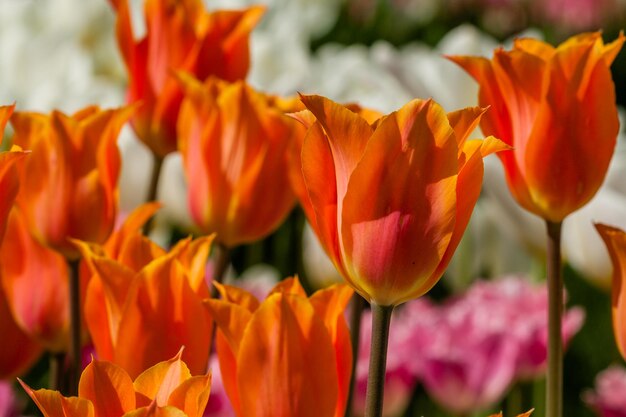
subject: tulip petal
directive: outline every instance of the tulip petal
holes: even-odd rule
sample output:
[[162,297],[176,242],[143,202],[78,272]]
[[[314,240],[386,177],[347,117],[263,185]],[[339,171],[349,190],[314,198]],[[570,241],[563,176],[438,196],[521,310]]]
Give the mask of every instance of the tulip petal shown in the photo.
[[0,345],[0,379],[7,380],[18,375],[23,375],[28,368],[34,363],[41,354],[43,350],[42,346],[24,332],[15,322],[8,305],[4,291],[0,285],[0,326],[5,342]]
[[508,111],[505,99],[498,83],[491,61],[482,57],[458,56],[448,56],[446,57],[458,65],[471,75],[480,85],[479,94],[479,104],[482,106],[490,106],[489,110],[482,119],[481,126],[483,131],[492,134],[502,140],[509,145],[513,145],[513,130],[511,117]]
[[36,404],[45,417],[95,417],[93,404],[88,400],[77,397],[63,397],[59,391],[54,391],[45,389],[33,390],[19,379],[19,381],[24,389]]
[[98,417],[118,417],[123,414],[134,409],[136,405],[135,400],[135,393],[132,380],[124,370],[115,364],[105,361],[92,360],[82,373],[79,384],[79,397],[90,401],[93,405]]
[[142,407],[127,413],[121,417],[188,417],[183,411],[173,406],[157,407],[154,401],[150,406]]
[[408,293],[419,287],[435,270],[449,243],[455,223],[456,182],[458,150],[452,129],[442,108],[434,102],[414,100],[383,120],[370,140],[361,160],[353,172],[344,201],[341,229],[342,254],[350,269],[349,280],[352,286],[367,299],[380,305],[396,305]]
[[623,45],[626,40],[626,38],[621,31],[618,37],[615,41],[608,44],[603,47],[603,56],[605,60],[607,67],[611,65],[614,61],[621,49]]
[[217,289],[223,300],[237,305],[253,313],[258,308],[260,304],[256,297],[247,291],[241,288],[216,282],[212,283]]
[[209,398],[211,382],[211,374],[204,376],[194,376],[181,383],[171,394],[168,401],[168,405],[173,406],[185,412],[188,417],[202,417]]
[[341,212],[343,198],[347,190],[349,178],[362,156],[366,145],[373,131],[370,125],[358,114],[321,96],[306,96],[302,95],[301,99],[304,104],[315,116],[323,129],[330,147],[334,163],[337,192],[338,210]]
[[352,372],[352,348],[350,334],[346,321],[343,317],[346,307],[353,295],[354,291],[349,287],[345,285],[334,285],[328,288],[320,290],[315,293],[310,297],[310,301],[318,316],[322,318],[332,339],[332,343],[336,353],[336,364],[338,380],[338,399],[334,417],[340,417],[344,415],[350,387],[350,379]]
[[155,401],[158,407],[163,407],[169,404],[169,398],[173,391],[185,381],[191,378],[191,374],[187,366],[181,359],[183,348],[175,357],[166,361],[160,362],[141,373],[134,382],[134,388],[136,392],[146,397]]
[[188,246],[181,254],[178,258],[188,272],[188,278],[191,288],[202,298],[209,297],[208,289],[205,280],[207,262],[211,248],[215,235],[201,237],[192,241]]
[[155,260],[143,269],[134,280],[128,294],[120,322],[114,360],[127,370],[131,376],[135,376],[148,367],[174,355],[184,345],[183,359],[193,374],[204,374],[208,361],[208,353],[212,324],[210,316],[197,295],[191,287],[183,267],[176,259],[178,252],[174,249],[167,255]]
[[136,273],[124,265],[103,256],[97,255],[92,247],[83,242],[73,241],[78,247],[91,270],[93,275],[87,285],[84,312],[85,321],[100,359],[114,361],[114,348],[117,342],[120,321],[122,317],[124,306],[132,283]]
[[596,228],[604,241],[613,264],[612,295],[612,308],[613,330],[617,345],[623,357],[626,359],[626,285],[624,281],[626,274],[626,233],[619,229],[609,226],[601,224],[595,224]]
[[112,259],[117,259],[126,240],[137,233],[141,233],[141,229],[144,225],[157,211],[161,206],[161,204],[157,202],[151,202],[141,205],[132,211],[124,221],[121,227],[112,234],[105,244],[106,251]]
[[[214,75],[220,78],[231,82],[246,78],[249,66],[249,41],[250,33],[261,19],[266,10],[265,6],[253,6],[241,11],[230,11],[224,10],[215,12],[211,15],[210,24],[198,55],[211,58],[199,60],[197,72],[200,78],[205,79],[210,75]],[[223,43],[216,42],[216,39],[221,39]]]
[[56,352],[64,350],[67,346],[69,323],[68,278],[66,259],[54,251],[42,245],[31,236],[23,214],[15,208],[10,214],[5,237],[0,254],[0,278],[14,318],[23,331],[39,341],[48,349]]
[[[4,236],[6,225],[6,221],[19,189],[18,171],[15,167],[23,157],[27,156],[27,152],[23,152],[18,150],[14,150],[7,152],[0,152],[0,245]],[[2,113],[0,110],[0,136],[2,133]],[[4,107],[0,107],[1,111]]]
[[462,238],[471,217],[473,210],[480,195],[484,171],[483,158],[493,153],[512,149],[508,145],[491,136],[481,140],[475,140],[467,141],[462,151],[464,163],[460,168],[457,183],[456,220],[454,230],[447,249],[436,270],[428,281],[414,294],[414,298],[430,290],[445,271]]
[[274,294],[265,301],[251,319],[242,341],[237,359],[238,365],[238,383],[242,415],[250,417],[313,417],[334,415],[337,399],[337,379],[334,354],[330,338],[323,322],[315,316],[313,309],[307,300],[297,296],[282,294]]
[[[218,329],[216,336],[216,346],[224,388],[237,415],[241,415],[241,405],[238,388],[238,366],[237,357],[245,330],[252,317],[253,311],[245,304],[238,304],[239,300],[246,300],[237,296],[244,293],[242,289],[240,293],[231,290],[229,286],[218,286],[225,300],[208,299],[203,302],[214,319]],[[235,296],[232,300],[225,297],[224,293]],[[256,305],[254,311],[258,309],[258,301],[254,299]]]
[[289,294],[296,295],[306,298],[307,295],[298,278],[296,277],[291,277],[282,280],[275,285],[268,295],[268,296],[275,293]]
[[331,149],[320,124],[316,123],[308,131],[302,147],[302,171],[309,198],[315,217],[311,224],[326,252],[342,275],[347,276],[341,261],[341,253],[339,245],[337,211],[338,207],[336,175]]
[[447,115],[451,126],[455,132],[455,136],[459,150],[462,150],[465,142],[471,133],[477,128],[483,114],[488,111],[488,108],[472,107],[451,112]]

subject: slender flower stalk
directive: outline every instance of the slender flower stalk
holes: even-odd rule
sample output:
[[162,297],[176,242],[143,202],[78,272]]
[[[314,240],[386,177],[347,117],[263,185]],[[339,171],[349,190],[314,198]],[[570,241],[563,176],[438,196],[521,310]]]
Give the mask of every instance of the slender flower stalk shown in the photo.
[[547,249],[547,274],[549,303],[548,308],[548,364],[546,390],[546,417],[561,417],[563,410],[563,350],[561,332],[561,323],[563,311],[563,285],[561,261],[561,222],[553,222],[547,221],[548,244]]
[[372,315],[372,324],[371,347],[370,360],[365,409],[365,417],[382,417],[387,353],[391,317],[394,306],[380,306],[375,303],[371,303]]
[[350,417],[352,414],[352,402],[354,398],[354,392],[356,384],[356,372],[359,353],[359,348],[361,331],[361,323],[364,309],[366,303],[363,297],[355,293],[352,297],[350,312],[350,331],[353,356],[352,367],[353,371],[351,375],[348,395],[346,407],[345,417]]
[[[146,202],[152,202],[157,200],[157,197],[159,180],[162,170],[164,159],[163,157],[153,152],[153,164],[149,187]],[[152,229],[153,225],[154,217],[152,217],[144,224],[143,231],[144,235],[149,235]]]
[[81,328],[82,324],[81,313],[80,281],[79,266],[80,263],[78,259],[68,260],[69,280],[70,320],[70,334],[69,355],[69,372],[65,375],[68,379],[67,388],[69,395],[77,395],[78,391],[78,383],[80,379],[81,369]]

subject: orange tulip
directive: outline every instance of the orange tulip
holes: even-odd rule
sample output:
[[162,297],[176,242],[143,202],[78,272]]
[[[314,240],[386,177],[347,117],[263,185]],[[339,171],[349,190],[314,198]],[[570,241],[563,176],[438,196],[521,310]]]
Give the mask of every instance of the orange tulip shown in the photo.
[[173,358],[157,364],[146,370],[133,381],[124,369],[110,362],[93,360],[82,373],[79,385],[78,397],[63,397],[60,392],[44,389],[34,390],[20,380],[25,390],[37,405],[45,417],[130,417],[147,416],[180,417],[202,417],[209,396],[211,379],[210,374],[193,377],[179,354]]
[[583,206],[593,197],[603,181],[614,150],[619,126],[614,87],[609,67],[622,47],[625,39],[622,34],[612,43],[605,45],[599,32],[575,36],[555,48],[543,42],[531,39],[516,39],[512,51],[496,50],[493,59],[459,56],[450,58],[468,72],[480,84],[479,101],[480,106],[490,105],[491,109],[480,122],[484,134],[496,136],[513,147],[513,151],[498,154],[504,167],[509,188],[521,206],[549,221],[560,222],[569,214]]
[[128,103],[139,103],[139,109],[131,121],[139,138],[157,155],[162,158],[177,149],[176,136],[176,124],[182,96],[180,85],[171,75],[173,71],[184,70],[203,80],[212,75],[231,81],[245,78],[249,65],[249,34],[260,19],[264,11],[263,7],[252,7],[242,11],[226,11],[206,12],[201,0],[145,0],[146,35],[138,41],[134,37],[129,8],[127,0],[110,0],[117,12],[117,37],[119,46],[129,74]]
[[296,202],[290,187],[287,173],[288,167],[288,151],[290,143],[301,130],[295,121],[283,115],[281,109],[276,106],[275,99],[256,92],[242,82],[230,84],[210,78],[204,85],[186,76],[181,76],[186,92],[179,121],[179,138],[184,167],[189,184],[189,203],[191,214],[196,224],[206,233],[216,233],[219,242],[229,247],[258,240],[278,227]]
[[207,367],[212,326],[212,319],[201,303],[209,294],[205,279],[205,265],[213,237],[204,237],[196,240],[184,239],[168,252],[159,247],[140,234],[140,226],[154,213],[155,205],[146,205],[130,216],[125,225],[113,235],[105,247],[77,242],[93,274],[88,286],[84,314],[98,357],[120,364],[131,376],[135,376],[148,366],[170,356],[182,346],[186,346],[183,357],[194,375],[204,373]]
[[44,246],[32,237],[22,212],[16,206],[10,214],[5,239],[0,249],[0,281],[7,299],[7,303],[16,322],[23,331],[47,349],[54,352],[67,351],[69,338],[69,313],[68,268],[65,258],[53,250]]
[[223,299],[209,299],[205,301],[218,326],[216,344],[224,386],[238,417],[339,417],[344,415],[351,371],[352,354],[349,333],[343,313],[353,291],[340,284],[317,292],[308,299],[297,279],[287,279],[277,285],[262,303],[245,291],[234,287],[216,284]]
[[[0,328],[2,332],[4,342],[0,344],[0,379],[7,379],[20,374],[26,370],[34,363],[41,353],[42,347],[21,329],[16,322],[11,312],[5,292],[0,284]],[[19,187],[18,174],[15,164],[22,162],[26,153],[15,148],[8,152],[0,152],[0,247],[1,249],[6,227],[7,220]],[[14,109],[14,105],[9,106],[0,106],[0,139],[5,128],[6,124]],[[11,257],[17,257],[14,252]],[[0,272],[0,280],[2,277],[2,272]]]
[[309,129],[302,151],[302,169],[310,201],[315,213],[313,224],[322,243],[338,269],[354,289],[368,300],[382,306],[396,305],[426,293],[440,278],[460,241],[480,191],[483,172],[482,157],[507,147],[492,136],[484,140],[465,140],[484,114],[484,109],[470,108],[448,114],[434,101],[414,100],[397,111],[370,123],[357,113],[320,96],[303,96],[302,101],[317,120]]
[[596,224],[596,228],[606,244],[613,266],[612,291],[612,309],[613,329],[618,348],[625,360],[626,358],[626,232],[614,227],[601,224]]
[[117,183],[120,167],[120,157],[116,142],[121,127],[130,115],[130,109],[100,110],[96,107],[89,107],[71,116],[55,111],[50,115],[18,112],[12,116],[11,122],[15,130],[14,143],[33,151],[24,165],[24,174],[21,179],[21,189],[16,201],[22,212],[34,237],[44,244],[53,248],[69,258],[77,258],[78,252],[67,238],[73,238],[102,243],[110,234],[115,220],[117,208]]

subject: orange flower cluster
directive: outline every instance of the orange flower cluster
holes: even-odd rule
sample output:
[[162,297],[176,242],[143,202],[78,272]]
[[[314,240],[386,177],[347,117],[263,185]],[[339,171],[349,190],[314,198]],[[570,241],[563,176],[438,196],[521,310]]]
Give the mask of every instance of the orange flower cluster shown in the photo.
[[219,11],[211,13],[206,11],[201,0],[181,0],[177,1],[145,0],[146,36],[138,40],[134,37],[128,0],[110,0],[117,13],[117,33],[118,43],[129,74],[128,103],[138,103],[138,109],[131,122],[138,136],[153,152],[161,158],[177,149],[176,126],[180,106],[183,96],[181,85],[173,76],[173,71],[186,71],[202,81],[212,75],[230,81],[241,80],[247,75],[249,64],[249,34],[264,13],[264,7],[254,7],[241,11]]
[[[484,157],[495,152],[502,159],[511,191],[523,207],[556,223],[591,199],[603,180],[614,147],[618,126],[614,89],[609,67],[625,41],[624,36],[605,46],[599,33],[576,36],[556,48],[534,40],[517,40],[512,51],[497,50],[493,59],[452,57],[480,83],[480,105],[448,113],[434,101],[416,99],[387,115],[313,95],[301,95],[300,102],[259,93],[243,81],[249,66],[249,34],[265,10],[259,6],[240,11],[206,12],[200,0],[145,0],[146,35],[135,40],[128,0],[110,0],[117,14],[117,39],[129,74],[128,107],[110,110],[88,107],[74,114],[13,112],[13,106],[0,107],[0,132],[11,116],[14,149],[0,153],[0,329],[10,343],[0,344],[0,379],[22,374],[45,349],[56,354],[68,350],[70,329],[67,261],[83,260],[79,301],[85,327],[99,357],[83,370],[77,397],[64,397],[60,392],[23,386],[46,416],[202,416],[209,396],[211,378],[207,371],[213,332],[226,391],[238,417],[342,417],[348,402],[353,352],[343,310],[355,291],[374,305],[392,307],[425,294],[440,280],[461,240],[481,191]],[[205,267],[214,241],[228,248],[258,240],[275,230],[293,207],[297,197],[333,263],[351,286],[336,285],[307,296],[297,277],[281,281],[262,302],[242,289],[216,283],[221,299],[210,299]],[[120,163],[116,137],[127,120],[158,159],[179,150],[188,181],[190,214],[205,236],[182,239],[167,251],[142,234],[142,228],[160,207],[152,202],[135,209],[115,231]],[[626,233],[599,225],[615,265],[613,307],[614,328],[620,349],[626,357]],[[479,125],[488,136],[479,140],[468,137]]]

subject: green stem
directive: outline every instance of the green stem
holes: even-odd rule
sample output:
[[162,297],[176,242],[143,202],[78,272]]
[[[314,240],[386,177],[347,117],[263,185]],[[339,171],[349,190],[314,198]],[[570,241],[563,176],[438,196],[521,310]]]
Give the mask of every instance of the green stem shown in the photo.
[[349,417],[352,415],[352,404],[356,380],[356,375],[360,341],[360,333],[362,315],[365,305],[365,299],[358,294],[354,293],[351,300],[350,321],[350,331],[353,357],[352,358],[352,370],[351,374],[348,394],[344,416]]
[[563,353],[561,331],[561,321],[563,309],[563,284],[561,264],[561,222],[553,222],[547,221],[547,232],[548,236],[547,255],[548,306],[548,365],[546,385],[546,417],[562,417],[563,403]]
[[371,346],[367,387],[365,411],[365,417],[381,417],[383,409],[383,402],[387,352],[391,317],[394,306],[380,306],[371,302],[372,318],[372,323]]
[[[159,180],[163,165],[164,158],[157,155],[158,154],[153,153],[153,164],[150,182],[148,190],[147,202],[155,201],[157,200],[157,196]],[[153,225],[153,217],[146,222],[144,226],[143,231],[145,235],[148,235],[152,229]]]
[[65,353],[61,353],[51,352],[49,358],[49,389],[55,391],[61,391],[65,392],[66,390],[63,386],[63,380],[66,356]]
[[[231,252],[229,248],[221,244],[217,244],[216,247],[217,252],[216,256],[214,272],[213,273],[212,282],[222,283],[226,272],[230,263],[230,254]],[[219,294],[215,285],[211,286],[211,298],[217,298]]]
[[79,258],[72,260],[68,260],[69,272],[69,289],[70,311],[70,338],[69,361],[69,371],[67,377],[68,382],[67,385],[69,395],[78,395],[78,383],[80,378],[81,368],[81,322],[80,297]]
[[[230,255],[231,253],[230,248],[217,243],[216,248],[217,252],[216,256],[214,274],[213,272],[212,282],[222,283],[226,271],[230,263]],[[209,347],[209,355],[213,352],[216,336],[217,326],[214,321],[211,333],[211,337]],[[210,298],[216,299],[219,295],[216,285],[211,285]]]

